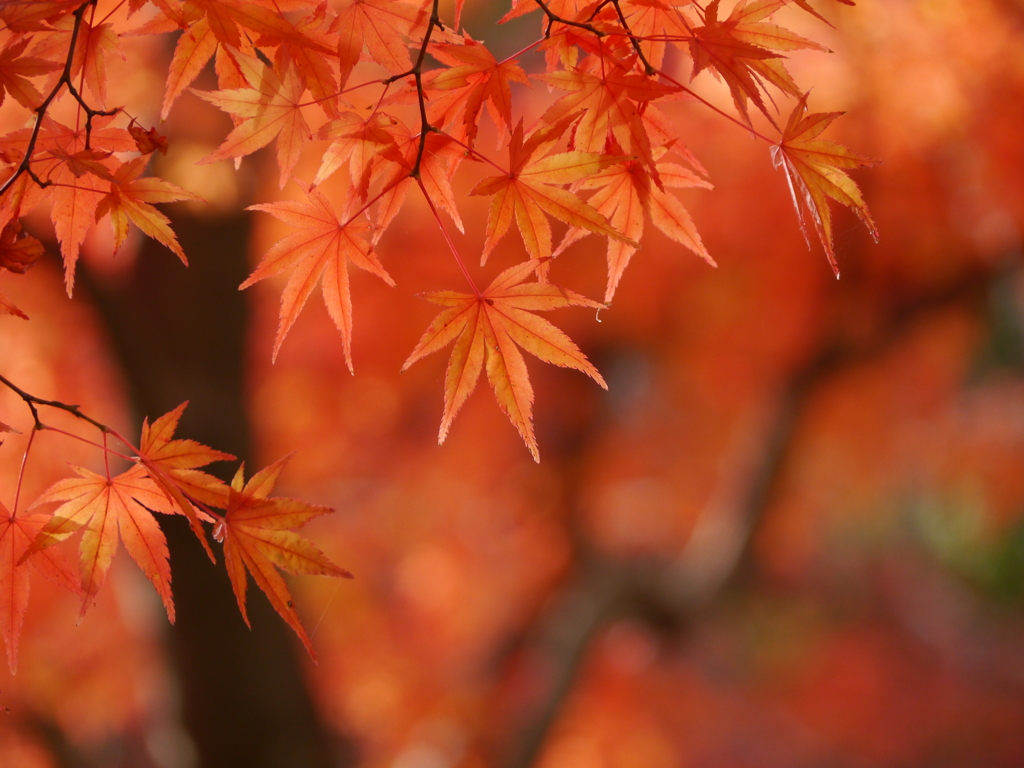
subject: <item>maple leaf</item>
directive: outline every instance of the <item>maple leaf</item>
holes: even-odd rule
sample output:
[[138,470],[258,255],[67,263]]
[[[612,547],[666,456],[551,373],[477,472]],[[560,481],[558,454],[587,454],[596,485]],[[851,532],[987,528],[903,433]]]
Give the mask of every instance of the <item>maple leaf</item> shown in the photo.
[[186,266],[188,261],[171,228],[169,219],[155,208],[150,203],[166,203],[184,200],[203,201],[200,197],[184,190],[169,182],[155,177],[139,178],[147,165],[149,158],[144,155],[124,163],[115,173],[111,181],[109,193],[100,200],[96,209],[96,221],[109,212],[114,235],[114,252],[117,252],[126,239],[129,219],[145,233],[175,253]]
[[540,460],[532,423],[533,391],[519,346],[547,363],[583,371],[607,390],[606,384],[600,374],[568,336],[548,321],[532,313],[572,306],[599,308],[603,306],[572,291],[547,283],[523,283],[538,268],[538,262],[530,260],[505,270],[481,294],[466,294],[450,291],[426,294],[425,299],[446,308],[432,322],[402,367],[403,372],[418,360],[455,342],[446,375],[444,412],[439,433],[439,444],[444,442],[455,416],[474,389],[484,368],[501,408],[518,430],[536,462]]
[[428,19],[427,7],[429,0],[353,0],[344,6],[330,27],[330,32],[339,34],[338,53],[341,66],[340,82],[344,84],[365,46],[374,60],[383,66],[393,75],[408,71],[412,66],[408,48],[408,40]]
[[[121,49],[119,39],[111,23],[100,23],[93,26],[83,17],[80,22],[79,30],[73,54],[70,75],[73,80],[81,75],[91,92],[98,98],[101,105],[106,103],[107,75],[106,58],[113,53],[126,61],[126,56]],[[76,20],[70,16],[64,16],[53,23],[54,32],[40,36],[29,54],[42,59],[62,61],[66,58]]]
[[50,27],[42,22],[51,21],[74,10],[81,5],[81,0],[34,0],[30,2],[9,2],[0,4],[0,19],[10,30],[18,32],[45,31]]
[[611,59],[591,57],[586,66],[594,67],[596,71],[579,68],[535,76],[552,87],[571,92],[554,103],[542,116],[542,123],[555,124],[579,114],[580,118],[573,133],[573,144],[578,149],[591,152],[602,152],[609,134],[627,151],[642,158],[658,184],[659,183],[650,140],[644,125],[639,105],[677,92],[677,88],[659,83],[630,71],[632,64],[628,61],[624,67],[606,63]]
[[347,263],[351,262],[394,286],[394,282],[385,270],[364,238],[369,228],[366,218],[360,215],[341,221],[327,197],[320,191],[312,189],[306,192],[308,202],[289,201],[255,205],[249,208],[268,213],[299,229],[274,245],[264,256],[257,268],[240,286],[240,290],[288,269],[294,269],[283,292],[279,326],[273,353],[275,361],[282,342],[322,275],[322,292],[329,314],[341,334],[346,361],[350,371],[354,371],[351,355],[352,311]]
[[85,614],[105,580],[120,539],[128,553],[149,579],[160,596],[170,621],[174,623],[175,613],[171,591],[171,576],[166,539],[152,513],[143,503],[157,507],[162,511],[176,511],[175,507],[164,504],[164,498],[142,466],[136,466],[113,478],[103,476],[81,467],[72,466],[79,478],[69,478],[56,482],[34,502],[33,507],[52,502],[62,502],[39,531],[23,558],[65,540],[81,528],[86,528],[79,546],[83,601],[81,615]]
[[239,468],[230,486],[227,509],[214,528],[214,538],[223,543],[225,564],[243,619],[251,627],[246,608],[247,568],[260,589],[265,593],[275,609],[297,634],[314,661],[316,657],[311,642],[293,606],[292,598],[287,586],[277,569],[298,575],[323,575],[351,578],[350,573],[334,564],[316,547],[293,530],[302,526],[315,517],[333,512],[332,508],[308,504],[294,499],[269,496],[283,468],[291,456],[286,456],[258,472],[244,483],[243,467]]
[[195,91],[197,95],[225,111],[242,119],[216,151],[198,162],[204,164],[231,158],[239,158],[256,151],[276,138],[277,142],[277,158],[280,171],[280,185],[283,189],[299,157],[303,144],[313,138],[301,111],[301,103],[305,86],[295,67],[288,67],[281,77],[272,69],[254,58],[238,52],[233,52],[233,59],[238,63],[251,87],[211,92]]
[[485,262],[488,256],[515,218],[527,250],[533,259],[549,258],[552,253],[551,229],[545,213],[571,225],[637,245],[610,226],[605,217],[575,195],[559,187],[589,176],[622,159],[578,150],[545,156],[564,131],[565,122],[537,130],[524,142],[522,120],[513,132],[509,147],[510,170],[507,175],[486,178],[475,186],[470,195],[494,195],[489,212],[481,264]]
[[[184,27],[205,22],[217,42],[234,49],[241,49],[250,38],[249,32],[255,33],[264,44],[278,45],[285,42],[300,46],[305,46],[323,53],[332,54],[331,50],[319,42],[311,39],[284,17],[284,13],[302,8],[307,8],[313,3],[305,2],[267,2],[260,0],[189,0],[179,7],[163,2],[157,3],[163,15],[177,27]],[[160,23],[145,28],[145,32],[168,31]],[[248,31],[243,36],[240,27]]]
[[138,460],[165,498],[186,516],[194,532],[212,561],[214,556],[202,528],[199,515],[186,496],[206,505],[221,507],[226,505],[227,491],[223,482],[197,468],[216,461],[233,460],[234,456],[210,448],[192,440],[172,439],[182,414],[188,405],[187,401],[157,419],[150,425],[147,418],[143,423],[138,455]]
[[693,36],[690,41],[690,50],[693,61],[693,77],[709,67],[719,74],[729,87],[736,107],[746,122],[751,124],[746,100],[752,101],[774,126],[775,124],[761,95],[765,80],[785,92],[798,97],[799,90],[781,61],[782,56],[774,51],[807,48],[828,51],[824,47],[780,27],[761,21],[787,4],[788,0],[740,0],[727,19],[719,21],[717,17],[720,0],[712,0],[705,8],[704,25],[693,29]]
[[[325,1],[317,7],[313,14],[301,23],[297,29],[310,40],[320,44],[322,51],[313,46],[286,39],[279,41],[274,59],[275,67],[278,71],[283,71],[289,67],[294,67],[317,103],[323,108],[329,117],[334,118],[338,116],[337,100],[339,87],[336,81],[333,64],[324,53],[332,51],[335,47],[333,38],[326,32],[327,16],[327,6]],[[258,48],[267,43],[274,44],[273,39],[261,38],[255,42]]]
[[660,0],[620,0],[618,4],[629,29],[653,67],[659,68],[663,65],[667,40],[680,40],[691,36],[686,21],[679,8],[691,5],[691,0],[664,1]]
[[877,242],[878,233],[860,189],[843,169],[847,169],[873,165],[879,162],[854,153],[840,144],[816,138],[843,112],[819,113],[806,113],[809,93],[805,93],[793,109],[778,145],[771,148],[774,165],[782,168],[786,176],[792,199],[805,239],[810,243],[805,219],[809,216],[835,274],[839,278],[839,269],[833,248],[831,216],[827,200],[831,198],[852,210],[863,223]]
[[[297,65],[305,78],[310,74],[303,59],[307,57],[334,56],[333,45],[320,30],[325,22],[325,3],[321,3],[311,16],[294,25],[280,15],[309,8],[314,3],[303,0],[276,0],[272,10],[261,3],[238,3],[216,0],[202,4],[191,1],[174,5],[166,0],[159,0],[161,14],[128,33],[133,35],[156,34],[182,30],[171,61],[162,115],[165,119],[171,106],[183,89],[192,82],[212,56],[217,53],[218,78],[222,89],[241,86],[241,79],[230,86],[224,76],[224,68],[231,57],[230,49],[240,50],[252,56],[257,46],[264,52],[267,48],[278,48],[277,57],[289,58]],[[238,25],[257,34],[256,40],[247,32],[240,35]],[[323,76],[322,64],[316,63],[317,77]],[[326,78],[333,82],[333,72]],[[313,90],[318,86],[307,82]]]
[[[136,151],[135,143],[126,129],[108,127],[115,115],[94,116],[90,135],[91,148],[85,146],[86,136],[84,126],[73,129],[44,116],[36,141],[32,167],[37,176],[52,185],[44,191],[25,174],[20,178],[15,192],[0,210],[0,222],[4,223],[19,210],[28,210],[45,197],[52,202],[50,214],[61,249],[65,267],[65,284],[69,297],[73,291],[75,267],[82,243],[95,220],[96,207],[108,189],[112,172],[110,166],[115,162],[110,153]],[[20,129],[0,139],[0,153],[20,162],[31,140],[32,129]]]
[[[643,234],[645,213],[662,232],[700,256],[712,266],[717,266],[704,246],[688,212],[675,196],[653,184],[645,166],[635,159],[605,169],[579,182],[576,188],[598,190],[589,201],[618,230],[634,241],[639,241]],[[667,146],[655,150],[660,175],[666,188],[712,188],[711,184],[682,165],[662,161],[668,151]],[[622,275],[636,249],[628,243],[609,239],[607,249],[608,277],[604,302],[611,302]],[[569,230],[553,255],[558,256],[570,245],[588,234],[586,230],[575,228]]]
[[360,199],[365,202],[371,181],[371,172],[377,159],[386,155],[393,162],[400,164],[404,162],[404,156],[397,143],[403,132],[407,137],[410,133],[398,120],[383,112],[376,111],[364,118],[355,112],[347,111],[340,114],[338,118],[322,125],[317,134],[318,139],[331,139],[332,143],[324,153],[321,165],[313,182],[313,186],[319,185],[347,162],[349,166],[352,185],[357,189]]
[[61,65],[51,61],[22,55],[30,41],[27,36],[20,40],[11,37],[0,52],[0,106],[4,103],[6,94],[10,93],[20,104],[29,109],[34,109],[42,100],[42,96],[28,78],[59,70]]
[[0,629],[6,648],[9,667],[12,675],[16,673],[19,640],[27,607],[30,589],[28,569],[29,562],[42,574],[75,594],[81,594],[79,583],[64,556],[59,550],[47,550],[27,557],[30,546],[51,516],[41,513],[15,515],[0,501]]
[[[464,155],[464,148],[446,135],[434,132],[427,135],[421,155],[419,151],[420,137],[407,132],[399,141],[397,164],[390,153],[382,155],[382,168],[370,170],[382,175],[385,192],[381,197],[376,226],[372,241],[375,246],[386,228],[398,213],[407,196],[408,191],[417,184],[417,179],[412,175],[415,169],[423,190],[433,205],[445,211],[451,218],[461,233],[465,231],[456,203],[450,180]],[[386,175],[387,167],[391,167],[393,172],[390,176]],[[418,157],[419,161],[418,170],[415,163]]]
[[468,144],[472,147],[478,131],[480,110],[486,105],[493,122],[500,129],[509,130],[512,124],[511,83],[530,84],[525,73],[515,60],[507,60],[499,63],[485,46],[467,36],[462,44],[440,44],[430,46],[429,52],[441,62],[450,65],[447,69],[431,71],[423,80],[423,88],[449,93],[439,99],[433,99],[428,105],[428,119],[433,123],[442,117],[448,125],[462,115],[462,130]]
[[184,30],[177,41],[168,73],[167,84],[161,109],[161,119],[165,120],[178,96],[194,81],[218,48],[218,42],[206,19],[202,18]]

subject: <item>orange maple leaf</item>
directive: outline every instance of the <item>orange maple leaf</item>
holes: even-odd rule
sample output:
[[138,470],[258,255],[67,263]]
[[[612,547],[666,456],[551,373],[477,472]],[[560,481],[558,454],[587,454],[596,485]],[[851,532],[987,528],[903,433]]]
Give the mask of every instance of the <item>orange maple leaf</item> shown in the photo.
[[536,131],[524,142],[522,120],[513,132],[509,147],[510,169],[507,175],[486,178],[474,187],[470,195],[495,195],[490,207],[481,262],[485,263],[489,254],[507,231],[514,216],[528,252],[533,259],[545,259],[552,255],[551,229],[546,214],[577,227],[637,245],[613,228],[604,216],[578,197],[560,187],[591,175],[623,159],[577,150],[545,156],[563,133],[566,121]]
[[[46,116],[42,121],[35,145],[32,167],[36,176],[53,185],[44,191],[24,173],[0,209],[0,224],[31,208],[45,197],[52,201],[50,215],[64,257],[66,290],[70,296],[73,289],[75,268],[81,245],[95,220],[96,207],[108,188],[113,161],[110,152],[137,152],[135,142],[126,129],[108,127],[114,116],[95,116],[92,122],[91,148],[85,148],[85,126],[72,129]],[[31,139],[32,129],[26,128],[11,133],[0,141],[0,152],[19,163]]]
[[[465,154],[463,147],[444,134],[433,132],[427,135],[421,156],[419,152],[420,137],[407,131],[398,141],[398,163],[394,162],[392,153],[381,154],[379,165],[370,171],[383,177],[383,188],[387,190],[381,197],[376,226],[372,242],[376,244],[386,228],[398,213],[407,196],[408,191],[418,183],[412,174],[419,156],[418,179],[433,205],[445,211],[451,218],[460,232],[464,232],[464,226],[456,205],[455,196],[450,181]],[[386,175],[389,168],[393,173]]]
[[779,144],[771,148],[774,165],[782,168],[786,176],[795,209],[806,240],[810,244],[806,221],[808,215],[838,279],[840,273],[833,248],[831,216],[827,201],[830,197],[853,211],[860,219],[877,242],[878,233],[860,189],[843,169],[874,165],[878,161],[856,154],[841,144],[816,138],[843,112],[806,114],[808,93],[804,93],[792,111]]
[[690,45],[694,77],[706,68],[710,68],[722,77],[729,86],[736,107],[746,122],[751,123],[746,100],[752,101],[774,126],[775,122],[760,94],[766,80],[784,92],[797,96],[800,91],[782,62],[782,55],[776,52],[807,48],[828,51],[824,47],[774,24],[762,21],[787,4],[789,0],[740,0],[727,19],[718,21],[719,0],[712,0],[706,7],[704,13],[704,25],[693,29]]
[[579,115],[579,121],[573,133],[573,147],[590,152],[602,151],[610,134],[628,152],[643,159],[656,182],[660,184],[652,152],[651,142],[643,122],[640,106],[678,91],[676,87],[665,85],[631,71],[632,59],[620,67],[609,55],[601,58],[591,56],[586,59],[582,67],[535,76],[550,86],[571,92],[557,101],[542,115],[542,122],[555,125],[564,119]]
[[663,65],[667,41],[678,42],[691,37],[685,18],[679,8],[691,5],[691,0],[620,0],[618,4],[630,31],[654,68],[659,68]]
[[11,2],[0,4],[0,18],[11,31],[21,32],[49,30],[50,27],[42,23],[70,12],[81,5],[81,0],[41,0],[30,2]]
[[246,624],[251,626],[246,609],[247,569],[276,610],[298,635],[315,662],[316,658],[311,642],[294,608],[291,593],[276,568],[298,575],[324,575],[351,578],[350,573],[334,564],[318,549],[306,539],[293,531],[315,517],[332,512],[332,508],[313,505],[287,498],[269,496],[281,471],[291,456],[287,456],[260,471],[244,482],[243,467],[239,468],[230,486],[227,509],[214,528],[214,538],[223,543],[225,563],[238,605]]
[[351,355],[352,311],[347,262],[373,273],[393,287],[395,283],[380,263],[364,237],[370,225],[364,216],[353,216],[346,222],[341,221],[327,197],[320,191],[312,189],[307,192],[308,203],[291,201],[254,205],[249,209],[264,211],[299,229],[275,244],[264,256],[257,268],[241,285],[240,290],[288,269],[294,270],[283,292],[278,331],[273,353],[275,359],[285,337],[322,275],[322,292],[327,309],[340,333],[349,370],[354,371]]
[[439,444],[444,442],[455,416],[474,389],[484,368],[501,408],[518,430],[535,460],[540,460],[532,423],[533,391],[519,346],[545,362],[585,372],[606,390],[606,382],[576,345],[559,329],[533,312],[576,306],[599,308],[604,305],[549,283],[523,283],[538,268],[538,261],[529,260],[505,270],[480,295],[448,291],[426,294],[425,299],[446,308],[432,322],[402,367],[403,372],[421,358],[440,350],[455,341],[446,376],[444,413],[439,432]]
[[158,150],[161,154],[166,155],[168,150],[168,145],[167,138],[158,132],[154,126],[148,130],[144,129],[140,126],[135,124],[135,120],[133,118],[127,129],[135,142],[139,152],[146,156]]
[[182,414],[188,405],[187,401],[157,419],[150,425],[147,418],[143,423],[138,456],[138,461],[168,501],[184,514],[211,560],[214,556],[200,523],[200,515],[188,499],[193,499],[201,503],[222,508],[226,505],[227,489],[223,482],[197,468],[216,461],[233,460],[234,456],[210,448],[192,440],[172,439]]
[[29,78],[61,69],[60,64],[44,59],[22,55],[32,38],[24,37],[20,39],[10,38],[0,52],[0,106],[4,103],[6,94],[10,93],[20,104],[29,109],[35,109],[43,99],[41,95]]
[[[639,241],[644,232],[644,212],[662,232],[700,256],[712,266],[717,266],[705,247],[687,210],[675,196],[653,184],[645,166],[637,160],[630,160],[605,169],[579,182],[576,188],[598,190],[588,203],[608,219],[612,226],[634,241]],[[661,161],[668,151],[668,147],[660,147],[654,154],[664,186],[668,188],[713,187],[710,183],[680,164]],[[609,239],[607,248],[608,278],[604,302],[611,302],[622,275],[636,249],[626,242]],[[586,230],[571,228],[554,253],[556,257],[570,245],[588,234]]]
[[135,466],[112,479],[74,465],[79,478],[69,478],[56,482],[34,502],[33,507],[52,502],[62,502],[41,528],[23,558],[63,541],[81,528],[86,528],[79,547],[83,600],[81,615],[85,614],[105,580],[120,539],[131,557],[142,570],[158,592],[170,621],[174,623],[175,613],[171,591],[171,576],[166,538],[148,507],[165,512],[178,512],[177,508],[169,504],[142,466]]
[[99,202],[95,213],[97,221],[109,212],[114,235],[114,253],[118,251],[126,239],[129,219],[145,233],[175,253],[186,266],[188,261],[171,228],[169,219],[150,204],[188,200],[203,201],[200,197],[157,177],[138,178],[147,166],[149,158],[144,155],[125,163],[114,173],[109,192]]
[[198,96],[242,120],[229,134],[218,149],[198,162],[204,164],[231,158],[239,158],[256,151],[277,138],[277,158],[280,171],[280,186],[283,188],[299,158],[303,144],[313,138],[301,110],[305,86],[295,67],[289,66],[280,77],[273,69],[254,58],[236,51],[231,56],[238,64],[251,87],[211,92],[194,91]]
[[300,24],[297,30],[319,46],[302,43],[289,39],[276,40],[262,37],[256,41],[256,46],[262,49],[267,45],[277,45],[274,61],[275,69],[282,72],[290,66],[295,68],[315,100],[331,118],[337,117],[339,113],[337,105],[339,88],[335,76],[335,65],[325,53],[333,54],[336,47],[334,39],[327,34],[327,3],[322,1],[311,15]]
[[9,667],[12,674],[16,673],[18,645],[29,597],[28,562],[32,563],[35,568],[48,578],[76,594],[81,594],[79,583],[64,556],[59,550],[47,550],[31,556],[26,555],[32,543],[51,516],[43,513],[15,515],[0,501],[0,630],[6,646]]
[[365,46],[373,59],[387,69],[392,75],[408,71],[413,66],[409,53],[409,40],[428,20],[427,5],[430,0],[351,0],[341,10],[331,26],[330,33],[338,33],[338,53],[341,66],[341,84],[346,81]]
[[[114,54],[126,60],[112,23],[100,23],[93,26],[83,17],[80,22],[78,35],[73,53],[70,75],[75,83],[81,75],[90,90],[98,99],[101,105],[106,104],[107,74],[106,60],[108,55]],[[40,37],[30,51],[31,56],[64,62],[75,25],[75,19],[68,14],[53,22],[54,31]]]
[[423,79],[423,87],[428,91],[441,91],[444,96],[432,98],[428,105],[428,118],[433,125],[441,121],[448,126],[461,116],[462,133],[471,147],[474,143],[478,130],[480,113],[485,104],[493,122],[500,130],[510,130],[512,123],[511,82],[530,85],[525,73],[515,60],[498,61],[484,45],[466,36],[462,44],[439,44],[430,46],[429,52],[442,63],[449,65],[446,69],[430,71]]
[[194,81],[218,48],[218,42],[206,18],[201,18],[182,32],[176,43],[168,73],[167,84],[161,110],[161,119],[165,120],[178,96]]
[[356,188],[360,199],[365,202],[371,181],[371,170],[378,158],[385,156],[393,162],[400,164],[404,162],[404,155],[399,149],[397,141],[402,134],[408,135],[408,130],[398,120],[383,112],[375,111],[366,117],[350,111],[345,111],[336,118],[321,126],[317,134],[318,139],[331,139],[332,143],[324,153],[321,165],[313,181],[313,186],[317,186],[348,162],[352,185]]

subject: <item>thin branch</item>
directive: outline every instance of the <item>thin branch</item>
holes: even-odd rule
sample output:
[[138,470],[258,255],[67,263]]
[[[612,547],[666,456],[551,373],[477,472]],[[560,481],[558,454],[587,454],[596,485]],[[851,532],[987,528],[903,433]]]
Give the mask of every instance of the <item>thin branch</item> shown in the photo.
[[563,18],[551,11],[547,4],[542,0],[535,0],[536,3],[546,15],[548,19],[548,26],[544,37],[550,37],[550,33],[553,25],[556,22],[586,30],[598,37],[603,37],[604,33],[596,28],[591,23],[573,21]]
[[411,75],[415,80],[421,123],[419,144],[415,162],[409,175],[413,178],[419,178],[422,159],[425,151],[426,137],[434,128],[430,123],[427,117],[425,95],[422,82],[422,66],[425,60],[431,36],[435,27],[443,29],[439,14],[439,0],[433,0],[432,10],[416,62],[410,70],[391,77],[383,81],[385,86]]
[[[851,339],[839,327],[804,364],[794,370],[780,393],[773,412],[761,432],[760,443],[740,452],[754,459],[740,457],[732,474],[738,475],[737,491],[709,506],[688,543],[674,560],[613,558],[594,552],[585,540],[577,542],[576,572],[547,604],[551,607],[535,617],[531,625],[505,646],[506,658],[530,649],[544,667],[547,686],[540,701],[508,744],[509,752],[501,763],[507,768],[532,768],[573,689],[592,639],[617,616],[633,616],[661,630],[677,631],[695,621],[731,585],[750,573],[751,546],[778,492],[779,482],[790,461],[796,433],[815,394],[835,376],[852,367],[877,358],[906,336],[925,315],[959,306],[984,306],[981,300],[994,277],[991,269],[970,270],[937,290],[925,293],[892,308],[886,321],[872,337]],[[708,549],[718,550],[708,558]]]
[[19,396],[26,404],[32,413],[34,421],[34,429],[39,430],[47,427],[40,420],[36,406],[43,406],[63,410],[92,425],[102,433],[108,432],[121,439],[115,430],[81,412],[79,405],[64,403],[60,401],[44,399],[30,394],[20,388],[4,376],[0,374],[0,384],[2,384]]
[[86,125],[85,148],[89,149],[92,126],[92,118],[95,116],[116,114],[117,110],[110,111],[96,110],[90,108],[73,84],[71,76],[75,52],[85,11],[90,7],[94,10],[98,0],[91,0],[72,12],[74,23],[71,33],[68,51],[63,72],[48,95],[35,111],[37,116],[23,158],[14,172],[0,187],[0,196],[6,193],[22,174],[27,174],[40,187],[48,187],[52,182],[42,180],[31,170],[30,166],[43,121],[51,104],[58,96],[63,87],[67,86],[69,91],[87,115]]
[[641,62],[643,63],[645,71],[648,76],[654,76],[657,71],[651,64],[641,49],[638,38],[632,34],[629,26],[621,9],[619,0],[609,0],[615,9],[622,26]]

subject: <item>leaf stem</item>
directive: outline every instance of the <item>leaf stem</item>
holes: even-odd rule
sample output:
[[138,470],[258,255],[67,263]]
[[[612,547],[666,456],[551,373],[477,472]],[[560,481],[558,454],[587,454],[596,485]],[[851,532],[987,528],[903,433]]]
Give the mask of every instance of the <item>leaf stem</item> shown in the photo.
[[37,430],[33,428],[30,432],[28,441],[22,459],[17,482],[13,507],[12,512],[12,517],[17,514],[19,502],[29,454],[33,445]]
[[471,146],[461,141],[445,131],[438,129],[433,129],[439,134],[447,138],[456,144],[464,148],[472,156],[481,161],[488,163],[504,175],[509,175],[510,171],[502,167],[492,160],[481,153]]
[[715,112],[752,134],[754,137],[759,138],[771,145],[775,145],[779,142],[774,141],[747,124],[725,111],[715,105],[703,97],[662,70],[656,70],[656,73]]
[[421,179],[417,178],[416,180],[430,208],[447,244],[474,293],[478,298],[483,295],[477,286],[455,246],[442,220]]

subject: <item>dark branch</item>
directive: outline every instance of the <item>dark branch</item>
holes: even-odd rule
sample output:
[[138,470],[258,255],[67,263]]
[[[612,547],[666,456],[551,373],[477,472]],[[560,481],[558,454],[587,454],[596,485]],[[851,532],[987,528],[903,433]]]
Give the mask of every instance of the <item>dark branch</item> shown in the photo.
[[27,393],[5,377],[0,374],[0,384],[2,384],[19,396],[27,405],[33,416],[35,430],[40,430],[48,428],[40,419],[37,406],[44,406],[65,411],[97,428],[102,433],[107,433],[117,436],[116,432],[108,426],[90,417],[81,411],[79,405],[64,403],[60,401],[44,399]]
[[788,380],[756,447],[754,462],[744,455],[737,464],[737,496],[706,510],[682,552],[672,561],[614,558],[594,553],[585,541],[577,543],[576,572],[550,601],[550,608],[534,618],[533,623],[506,645],[503,655],[508,658],[527,650],[542,660],[548,684],[544,696],[505,748],[510,752],[502,762],[505,768],[530,768],[535,765],[548,736],[574,686],[591,640],[614,619],[629,615],[661,631],[676,632],[692,623],[731,585],[750,573],[751,545],[777,493],[779,481],[789,462],[796,432],[813,397],[834,375],[884,354],[927,314],[966,304],[980,306],[994,273],[986,269],[968,272],[936,291],[926,293],[894,307],[874,335],[865,339],[850,340],[840,327]]
[[645,73],[649,76],[654,76],[657,71],[651,64],[641,49],[638,38],[632,34],[629,26],[621,9],[619,0],[610,0],[611,4],[614,6],[620,22],[640,60],[644,64]]
[[545,33],[545,37],[549,37],[554,23],[560,23],[586,30],[598,37],[603,37],[604,33],[599,30],[589,23],[572,21],[564,18],[552,12],[544,0],[534,0],[545,14],[548,20],[548,25]]

